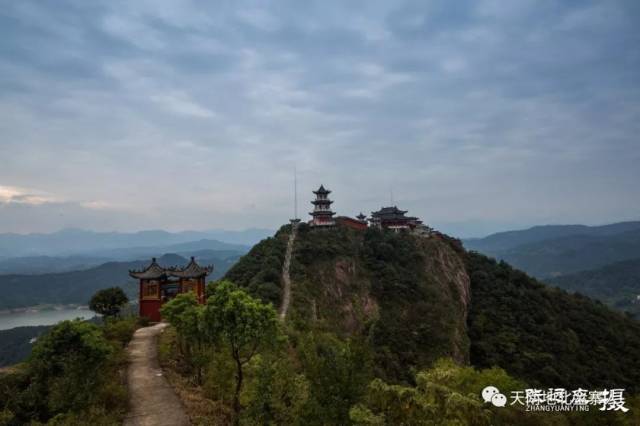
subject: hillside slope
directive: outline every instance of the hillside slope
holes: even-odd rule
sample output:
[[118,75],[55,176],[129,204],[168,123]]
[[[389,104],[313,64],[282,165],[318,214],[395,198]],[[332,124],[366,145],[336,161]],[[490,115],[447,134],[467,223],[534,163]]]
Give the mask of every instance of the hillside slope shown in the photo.
[[7,330],[0,330],[0,368],[3,367],[13,365],[26,359],[31,353],[32,346],[35,339],[49,330],[52,326],[26,326],[24,327],[18,327]]
[[550,285],[555,285],[568,291],[577,292],[599,300],[614,308],[632,313],[636,317],[640,316],[640,258],[610,264],[600,268],[580,272],[546,280]]
[[621,387],[633,392],[640,391],[640,322],[632,319],[584,296],[571,294],[559,289],[546,286],[516,269],[503,262],[498,262],[476,253],[468,253],[467,266],[471,280],[471,303],[469,313],[469,334],[471,341],[471,363],[479,367],[500,366],[516,377],[522,378],[534,385],[572,388]]
[[[505,263],[498,263],[480,254],[465,252],[458,241],[438,234],[429,238],[374,230],[356,231],[344,228],[314,229],[300,225],[291,267],[292,299],[286,324],[294,330],[327,330],[343,338],[362,338],[370,345],[376,363],[376,375],[392,381],[411,382],[411,369],[429,366],[437,358],[447,356],[460,362],[485,367],[498,366],[534,385],[577,387],[624,387],[637,393],[640,379],[640,324],[590,299],[545,286]],[[285,226],[273,237],[258,244],[227,273],[226,277],[258,296],[279,306],[281,294],[281,269],[290,227]]]

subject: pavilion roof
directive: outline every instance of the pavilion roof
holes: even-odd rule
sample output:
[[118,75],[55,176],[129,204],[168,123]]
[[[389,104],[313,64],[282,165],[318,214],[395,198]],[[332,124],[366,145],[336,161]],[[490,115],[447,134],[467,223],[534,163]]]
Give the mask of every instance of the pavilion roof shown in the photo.
[[162,267],[156,262],[155,256],[152,260],[151,264],[142,270],[129,270],[129,275],[134,278],[141,279],[157,279],[166,276],[166,269]]
[[205,276],[210,274],[214,269],[213,265],[205,266],[204,267],[197,264],[194,257],[192,255],[190,262],[186,267],[182,268],[173,268],[168,271],[169,275],[176,277],[185,278],[197,278]]
[[159,279],[167,276],[171,276],[183,278],[197,278],[205,276],[209,274],[213,271],[213,265],[203,267],[197,264],[193,255],[188,265],[183,268],[178,267],[162,268],[157,262],[155,256],[152,260],[151,264],[142,270],[130,270],[129,275],[134,278],[139,279]]

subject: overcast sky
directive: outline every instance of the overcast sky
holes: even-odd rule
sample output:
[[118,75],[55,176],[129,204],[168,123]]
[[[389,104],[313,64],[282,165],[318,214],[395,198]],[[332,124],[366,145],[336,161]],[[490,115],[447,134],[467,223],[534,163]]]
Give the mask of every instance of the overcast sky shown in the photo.
[[112,230],[277,227],[293,215],[293,169],[298,169],[300,212],[307,217],[311,192],[322,183],[332,190],[338,214],[353,215],[393,203],[456,237],[545,223],[603,223],[640,218],[640,1],[620,1],[341,1],[226,2],[199,1],[17,1],[2,2],[0,23],[0,232],[51,231],[66,227]]

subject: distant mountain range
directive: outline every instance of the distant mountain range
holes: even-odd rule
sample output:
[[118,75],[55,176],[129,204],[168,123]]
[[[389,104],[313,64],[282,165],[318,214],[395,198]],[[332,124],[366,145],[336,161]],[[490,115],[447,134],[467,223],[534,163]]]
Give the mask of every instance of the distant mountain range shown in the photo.
[[614,308],[626,311],[635,316],[640,318],[640,221],[617,223],[601,226],[568,225],[538,226],[524,230],[497,233],[484,238],[464,240],[464,244],[467,249],[476,251],[504,261],[552,285],[574,292],[578,292],[601,301]]
[[188,257],[197,253],[215,253],[214,257],[221,258],[245,253],[249,250],[249,246],[225,243],[215,240],[204,240],[153,247],[135,247],[98,250],[79,255],[59,256],[32,256],[4,258],[0,260],[0,274],[37,274],[75,271],[87,269],[104,263],[118,261],[130,261],[134,259],[147,259],[153,257],[159,257],[165,253],[175,253]]
[[601,267],[611,263],[640,257],[640,221],[625,222],[601,226],[566,225],[538,226],[525,230],[497,233],[481,239],[469,239],[464,241],[465,247],[508,262],[514,266],[540,279],[544,279]]
[[[73,255],[98,256],[102,253],[111,250],[154,248],[164,247],[207,240],[207,249],[239,249],[240,246],[249,247],[264,238],[272,234],[273,230],[261,229],[249,229],[241,231],[214,230],[206,231],[186,231],[174,233],[161,230],[153,230],[131,233],[109,232],[98,232],[75,229],[66,229],[48,234],[20,234],[8,233],[0,234],[0,258],[11,258],[29,256],[68,256]],[[215,247],[210,246],[213,240],[217,241],[221,246]]]
[[[11,309],[42,304],[87,304],[92,295],[99,289],[114,286],[121,286],[133,301],[137,298],[137,286],[134,280],[129,277],[128,273],[129,269],[140,269],[147,265],[151,259],[122,262],[109,262],[83,270],[55,273],[33,274],[14,274],[0,275],[0,292],[3,296],[0,300],[0,309]],[[214,272],[207,279],[216,279],[222,276],[241,256],[243,252],[206,250],[202,250],[189,253],[194,256],[199,263],[205,265],[214,264]],[[188,255],[168,254],[159,257],[158,262],[164,266],[182,266],[187,264]]]

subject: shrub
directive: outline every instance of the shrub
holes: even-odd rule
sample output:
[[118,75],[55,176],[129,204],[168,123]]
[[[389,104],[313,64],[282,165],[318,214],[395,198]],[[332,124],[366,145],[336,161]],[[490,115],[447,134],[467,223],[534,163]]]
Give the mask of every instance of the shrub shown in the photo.
[[128,318],[124,319],[119,319],[115,321],[109,321],[104,325],[103,332],[106,338],[111,341],[117,343],[120,347],[124,348],[131,339],[135,331],[138,327],[138,322],[136,318]]

